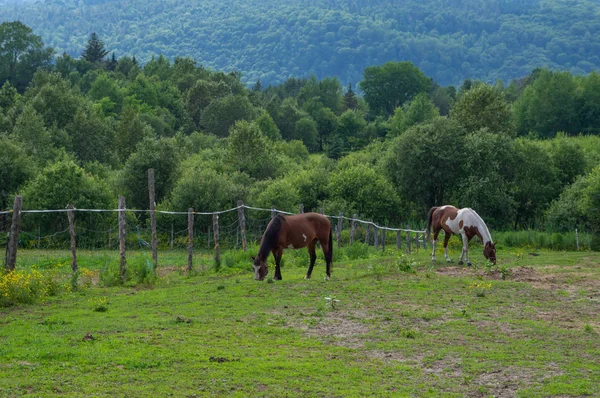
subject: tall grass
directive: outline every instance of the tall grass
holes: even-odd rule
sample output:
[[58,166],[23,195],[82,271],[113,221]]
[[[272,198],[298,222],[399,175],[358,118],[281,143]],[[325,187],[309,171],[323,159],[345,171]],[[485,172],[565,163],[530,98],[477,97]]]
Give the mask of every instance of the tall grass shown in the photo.
[[[494,239],[498,244],[509,247],[534,248],[556,250],[577,250],[577,244],[575,232],[557,233],[544,232],[529,230],[525,231],[514,231],[498,232],[494,233]],[[597,250],[598,241],[598,237],[588,233],[579,233],[579,250]]]

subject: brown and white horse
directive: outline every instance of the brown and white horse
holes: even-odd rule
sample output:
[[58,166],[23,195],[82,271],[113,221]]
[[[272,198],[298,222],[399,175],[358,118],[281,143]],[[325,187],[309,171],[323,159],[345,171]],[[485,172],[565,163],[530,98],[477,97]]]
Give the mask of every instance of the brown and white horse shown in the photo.
[[433,248],[432,255],[432,261],[436,261],[435,251],[439,233],[443,228],[445,235],[444,243],[445,257],[448,263],[451,261],[448,255],[448,251],[447,247],[449,239],[452,234],[461,235],[463,244],[459,265],[463,265],[463,255],[468,265],[471,266],[468,255],[468,246],[469,242],[474,236],[478,236],[483,243],[484,249],[484,256],[494,264],[496,263],[496,250],[488,229],[481,217],[473,210],[469,208],[458,209],[454,206],[446,205],[439,207],[432,207],[428,213],[427,234],[429,239],[431,226],[433,227],[434,235],[432,243]]
[[269,271],[266,263],[269,253],[273,254],[276,264],[274,280],[281,280],[280,263],[284,248],[296,249],[307,247],[310,258],[310,264],[305,279],[310,279],[316,259],[315,246],[319,242],[325,255],[327,280],[331,275],[333,249],[331,224],[328,218],[318,213],[306,213],[295,215],[285,216],[280,214],[276,215],[269,223],[262,237],[257,257],[252,257],[254,261],[253,267],[256,280],[263,280]]

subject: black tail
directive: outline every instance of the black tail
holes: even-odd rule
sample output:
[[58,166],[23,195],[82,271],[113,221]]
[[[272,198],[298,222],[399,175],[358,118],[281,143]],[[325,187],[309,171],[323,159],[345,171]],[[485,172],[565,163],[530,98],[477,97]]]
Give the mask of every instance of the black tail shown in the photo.
[[327,254],[326,255],[326,262],[331,265],[329,266],[331,267],[330,270],[330,272],[333,266],[332,260],[333,254],[333,246],[334,246],[332,238],[332,228],[330,225],[329,240],[329,249]]
[[426,230],[427,239],[429,242],[430,238],[430,232],[432,221],[433,213],[440,207],[435,207],[435,206],[431,208],[428,213],[428,218]]

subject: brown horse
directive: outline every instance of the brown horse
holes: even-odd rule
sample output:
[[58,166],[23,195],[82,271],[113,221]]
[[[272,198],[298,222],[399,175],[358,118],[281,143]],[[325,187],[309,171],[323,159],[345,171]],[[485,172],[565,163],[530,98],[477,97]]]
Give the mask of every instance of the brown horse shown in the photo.
[[436,261],[435,252],[439,233],[443,228],[445,235],[444,243],[445,257],[448,263],[451,261],[448,255],[448,251],[447,247],[449,239],[452,234],[462,235],[463,247],[460,258],[459,265],[463,265],[463,254],[466,258],[467,265],[471,266],[468,256],[468,246],[469,242],[474,236],[478,236],[484,244],[484,256],[496,265],[496,250],[488,229],[481,217],[473,210],[469,208],[458,209],[453,206],[447,205],[439,207],[432,207],[428,213],[427,234],[429,240],[430,232],[430,228],[433,227],[434,235],[432,243],[433,248],[432,255],[432,261]]
[[270,252],[274,255],[276,265],[274,279],[281,280],[280,262],[284,249],[289,248],[296,249],[307,247],[310,258],[310,264],[305,279],[310,279],[316,259],[315,247],[317,242],[320,242],[326,261],[326,270],[327,280],[331,275],[333,249],[331,224],[328,218],[318,213],[306,213],[295,215],[285,216],[280,214],[276,215],[269,223],[262,237],[257,257],[253,257],[254,262],[253,266],[256,280],[263,280],[269,271],[266,261]]

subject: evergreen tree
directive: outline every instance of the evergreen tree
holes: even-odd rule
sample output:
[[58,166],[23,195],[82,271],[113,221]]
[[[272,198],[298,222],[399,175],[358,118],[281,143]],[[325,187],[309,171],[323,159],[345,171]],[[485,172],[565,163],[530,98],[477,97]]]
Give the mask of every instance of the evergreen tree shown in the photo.
[[347,110],[352,109],[356,109],[358,105],[358,101],[355,92],[352,90],[350,82],[348,85],[348,89],[343,98],[343,105],[344,111]]
[[102,62],[104,58],[109,52],[105,50],[103,40],[102,42],[94,31],[88,41],[87,45],[82,54],[82,57],[86,60],[93,63],[98,62]]
[[116,69],[118,62],[114,53],[113,51],[111,58],[107,63],[107,70],[112,71],[113,71]]

